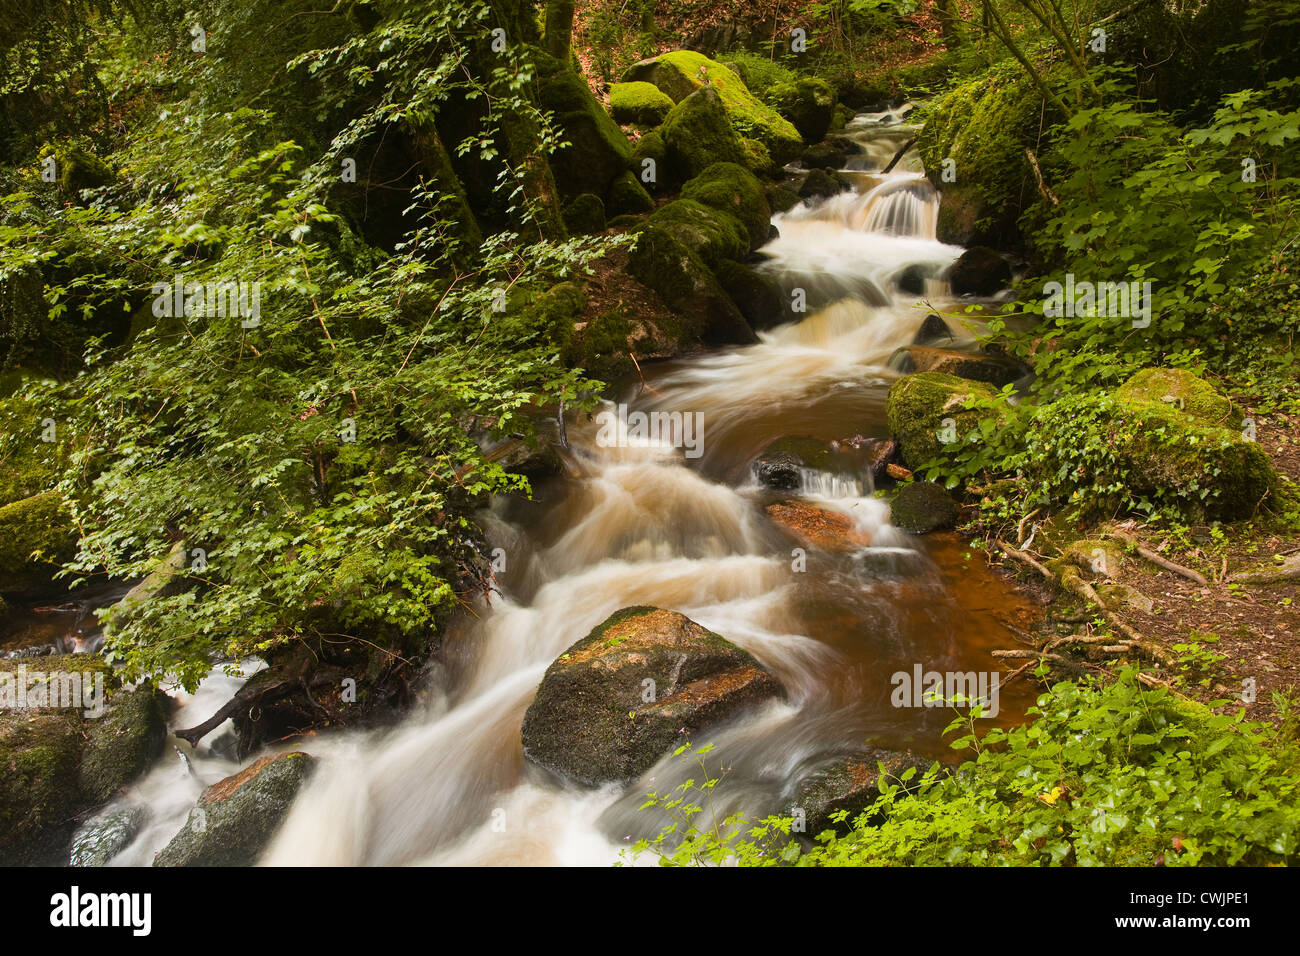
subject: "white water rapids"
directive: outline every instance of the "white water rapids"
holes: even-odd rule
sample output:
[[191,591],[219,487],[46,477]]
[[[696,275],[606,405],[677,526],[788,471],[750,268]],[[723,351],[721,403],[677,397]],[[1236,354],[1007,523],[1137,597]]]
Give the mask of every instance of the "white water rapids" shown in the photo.
[[[564,786],[524,761],[519,734],[523,715],[548,664],[612,612],[638,603],[676,609],[753,653],[787,688],[788,700],[762,708],[711,735],[717,757],[731,768],[717,796],[722,809],[743,808],[752,818],[784,808],[806,773],[867,739],[941,752],[938,734],[948,716],[890,710],[888,673],[919,660],[937,666],[985,661],[962,637],[995,598],[955,599],[948,576],[921,543],[890,527],[887,507],[860,477],[805,471],[803,499],[848,514],[872,543],[858,554],[811,559],[806,574],[791,573],[791,546],[763,512],[771,494],[755,484],[747,465],[768,442],[784,435],[882,435],[888,355],[912,340],[928,309],[896,288],[899,270],[918,264],[937,273],[962,252],[934,240],[937,198],[910,154],[895,173],[873,175],[915,129],[864,114],[846,132],[867,147],[849,166],[859,189],[773,217],[781,236],[765,247],[765,269],[787,289],[804,288],[811,306],[806,318],[762,334],[760,344],[684,359],[648,373],[652,392],[636,389],[623,400],[634,406],[702,414],[705,456],[688,462],[678,448],[601,448],[586,416],[569,423],[569,475],[538,489],[538,501],[499,500],[482,519],[490,541],[509,556],[500,594],[459,619],[447,640],[431,700],[391,730],[323,733],[278,745],[310,752],[322,762],[263,859],[271,865],[499,864],[611,864],[630,840],[657,833],[664,820],[638,808],[648,789],[667,790],[689,770],[668,758],[631,786],[590,792]],[[113,863],[144,866],[178,829],[202,789],[238,768],[203,744],[184,762],[166,758],[125,798],[149,804],[151,823]],[[174,716],[173,727],[197,724],[228,698],[237,682],[216,675]],[[946,289],[931,278],[932,303],[943,306]]]

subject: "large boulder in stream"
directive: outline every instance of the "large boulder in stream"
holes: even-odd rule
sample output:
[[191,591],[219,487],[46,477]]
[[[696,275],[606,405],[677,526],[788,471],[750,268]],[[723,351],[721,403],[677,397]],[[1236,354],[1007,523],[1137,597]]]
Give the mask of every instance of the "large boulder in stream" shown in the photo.
[[721,162],[712,164],[684,185],[681,195],[683,200],[692,200],[736,219],[743,225],[748,236],[750,250],[757,249],[768,240],[771,224],[771,213],[762,184],[750,171],[739,164]]
[[779,113],[791,122],[806,142],[813,143],[821,141],[830,129],[834,117],[836,98],[834,89],[824,80],[811,77],[803,77],[793,82],[781,83],[770,88],[766,97]]
[[739,137],[731,125],[717,90],[711,86],[702,88],[677,104],[669,114],[659,131],[665,145],[668,172],[680,182],[694,177],[716,162],[747,163],[747,154]]
[[919,372],[900,379],[890,389],[886,404],[886,417],[892,433],[898,440],[904,461],[912,470],[939,457],[947,447],[957,448],[961,439],[972,429],[978,426],[981,414],[986,414],[970,407],[973,398],[991,399],[995,391],[989,385],[939,372]]
[[901,530],[915,534],[923,534],[954,527],[959,517],[959,508],[957,504],[942,486],[931,482],[913,481],[902,486],[891,501],[891,523]]
[[205,790],[182,829],[155,858],[153,866],[246,866],[254,864],[270,842],[314,768],[315,759],[302,751],[278,755],[266,755],[237,773],[218,782]]
[[65,863],[76,817],[109,801],[119,789],[143,772],[160,754],[166,734],[165,717],[166,695],[146,684],[133,690],[116,687],[108,663],[96,655],[83,654],[0,661],[0,865]]
[[957,295],[992,296],[1010,284],[1012,277],[1010,265],[996,250],[982,246],[977,246],[967,250],[950,268],[948,277],[953,293]]
[[524,755],[534,763],[562,777],[592,787],[635,779],[676,747],[716,727],[749,708],[783,695],[782,687],[751,655],[676,611],[644,606],[618,610],[550,665],[522,724]]
[[739,219],[729,213],[708,206],[689,198],[681,198],[663,206],[645,219],[645,225],[655,227],[671,236],[700,256],[707,266],[712,266],[724,259],[735,259],[746,254],[750,246],[749,236]]

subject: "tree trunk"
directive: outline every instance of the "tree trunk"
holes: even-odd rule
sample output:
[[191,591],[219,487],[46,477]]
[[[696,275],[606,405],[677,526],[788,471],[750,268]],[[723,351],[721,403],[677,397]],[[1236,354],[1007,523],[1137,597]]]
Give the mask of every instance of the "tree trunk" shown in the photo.
[[548,0],[546,8],[545,33],[546,48],[551,55],[559,59],[563,68],[570,67],[572,30],[575,10],[574,0]]

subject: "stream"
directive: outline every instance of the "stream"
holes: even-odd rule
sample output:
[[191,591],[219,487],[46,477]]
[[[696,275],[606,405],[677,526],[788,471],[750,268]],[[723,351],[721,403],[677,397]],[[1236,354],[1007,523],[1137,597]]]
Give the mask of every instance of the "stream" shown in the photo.
[[[890,114],[863,114],[843,133],[865,147],[847,165],[855,190],[773,217],[780,236],[764,247],[765,269],[789,292],[805,290],[807,316],[761,334],[757,345],[724,349],[644,368],[645,380],[629,384],[620,400],[633,410],[697,413],[704,429],[700,456],[656,442],[601,443],[596,419],[570,415],[565,475],[538,483],[534,500],[500,497],[481,518],[490,543],[508,556],[497,593],[454,620],[428,698],[395,729],[328,733],[278,744],[280,750],[306,749],[322,762],[262,861],[272,865],[606,865],[632,842],[658,833],[666,819],[640,807],[648,790],[666,791],[699,769],[669,756],[631,785],[588,791],[565,787],[523,760],[519,726],[544,672],[554,659],[616,609],[643,604],[675,609],[748,650],[786,686],[787,699],[753,710],[694,744],[714,743],[710,759],[729,769],[716,795],[720,811],[743,810],[750,819],[788,810],[802,778],[864,743],[952,759],[941,735],[951,709],[892,706],[890,675],[901,670],[999,671],[989,651],[1016,643],[1006,624],[1030,606],[954,533],[912,537],[890,526],[888,503],[874,497],[869,477],[804,470],[801,490],[779,494],[756,483],[750,464],[771,441],[787,435],[836,440],[885,436],[885,395],[898,374],[887,367],[894,349],[912,342],[927,312],[957,310],[945,283],[926,278],[924,298],[899,292],[896,277],[910,265],[938,273],[963,251],[935,240],[938,199],[912,152],[887,176],[878,173],[915,129]],[[196,750],[170,737],[168,755],[123,798],[148,805],[149,822],[113,865],[146,865],[179,828],[204,787],[239,769],[216,731]],[[765,506],[791,497],[846,514],[869,545],[843,554],[808,550],[806,568],[797,570],[790,539],[768,518]],[[242,679],[215,671],[194,695],[179,694],[172,727],[197,725],[226,700]],[[1002,693],[998,714],[981,725],[1016,724],[1031,701],[1030,682],[1017,682]],[[956,328],[956,348],[971,347],[975,336]]]

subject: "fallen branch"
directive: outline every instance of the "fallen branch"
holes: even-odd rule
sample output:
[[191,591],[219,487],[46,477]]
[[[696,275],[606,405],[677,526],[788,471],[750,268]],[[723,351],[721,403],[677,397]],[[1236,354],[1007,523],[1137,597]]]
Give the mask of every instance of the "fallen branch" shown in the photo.
[[901,146],[886,167],[881,170],[881,175],[890,173],[903,156],[917,141],[917,137],[912,137]]
[[1039,191],[1054,205],[1059,205],[1059,200],[1046,184],[1036,156],[1030,148],[1026,148],[1026,154],[1029,160],[1033,170]]
[[1025,553],[1007,545],[999,539],[993,539],[992,545],[1014,559],[1018,560],[1029,565],[1041,573],[1044,577],[1053,582],[1057,580],[1056,576],[1038,561]]
[[1191,569],[1170,561],[1152,550],[1142,545],[1131,535],[1121,532],[1111,532],[1109,536],[1125,542],[1134,547],[1138,554],[1147,560],[1163,568],[1190,580],[1202,586],[1208,586],[1208,581],[1203,575]]

